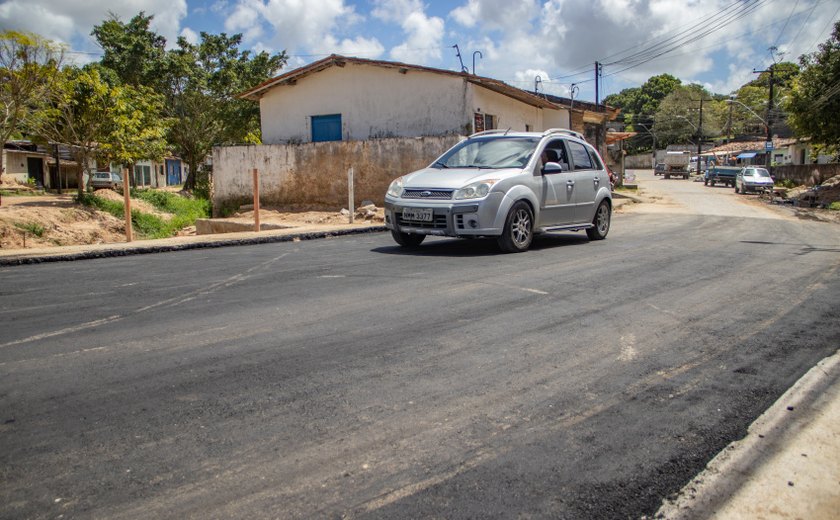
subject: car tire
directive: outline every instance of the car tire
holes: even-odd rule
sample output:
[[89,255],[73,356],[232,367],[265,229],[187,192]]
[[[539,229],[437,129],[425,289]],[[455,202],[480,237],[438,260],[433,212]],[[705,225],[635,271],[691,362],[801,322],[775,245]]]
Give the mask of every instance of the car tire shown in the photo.
[[530,206],[525,201],[517,201],[511,208],[506,218],[502,235],[497,240],[498,246],[502,251],[510,253],[517,253],[526,251],[530,246],[533,239],[533,231],[534,220],[533,213]]
[[392,236],[395,241],[398,244],[403,247],[410,248],[417,247],[423,242],[427,235],[419,234],[415,234],[403,233],[396,230],[391,230]]
[[586,230],[587,235],[590,240],[603,240],[607,235],[609,231],[611,219],[611,206],[607,200],[603,200],[598,207],[592,222],[593,227]]

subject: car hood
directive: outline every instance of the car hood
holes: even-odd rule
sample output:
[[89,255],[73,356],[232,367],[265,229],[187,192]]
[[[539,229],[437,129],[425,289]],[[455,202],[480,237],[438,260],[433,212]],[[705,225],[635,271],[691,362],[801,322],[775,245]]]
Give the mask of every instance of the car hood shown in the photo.
[[434,188],[459,189],[471,183],[483,180],[498,179],[523,171],[519,169],[488,169],[466,168],[426,168],[406,175],[403,180],[405,188]]

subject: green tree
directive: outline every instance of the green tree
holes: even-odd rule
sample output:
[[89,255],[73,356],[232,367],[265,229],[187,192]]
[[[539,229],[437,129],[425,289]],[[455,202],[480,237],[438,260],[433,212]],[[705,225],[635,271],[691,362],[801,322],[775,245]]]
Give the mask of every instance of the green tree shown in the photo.
[[631,139],[626,145],[631,152],[636,152],[650,149],[653,142],[651,135],[657,131],[654,127],[653,117],[666,97],[681,85],[681,80],[669,74],[661,74],[650,78],[640,87],[636,87],[625,89],[618,93],[606,97],[604,102],[609,105],[621,108],[627,130],[640,132],[637,136]]
[[288,61],[285,52],[273,55],[263,52],[252,55],[250,51],[240,51],[241,35],[228,36],[224,34],[214,35],[202,32],[200,42],[194,46],[182,38],[178,38],[178,48],[169,52],[167,99],[168,114],[175,120],[169,135],[170,142],[189,167],[189,174],[185,183],[185,189],[194,189],[197,169],[216,145],[247,142],[260,143],[259,106],[249,101],[238,99],[238,94],[274,75]]
[[[698,138],[703,140],[720,134],[720,127],[715,115],[715,100],[708,91],[699,85],[693,84],[678,87],[662,101],[655,116],[655,126],[658,137],[663,147],[669,144],[676,144],[697,143]],[[699,108],[701,99],[703,99],[703,110],[702,133],[700,126]]]
[[[63,57],[64,48],[35,34],[7,31],[0,33],[0,103],[2,107],[2,120],[0,120],[0,147],[4,145],[15,134],[32,127],[32,117],[38,106],[50,92],[58,76]],[[3,169],[2,154],[0,154],[0,173]]]
[[836,22],[830,38],[819,46],[817,51],[800,57],[801,73],[794,81],[789,98],[785,104],[791,115],[789,122],[799,135],[811,137],[813,142],[833,148],[840,146],[840,119],[837,115],[840,111],[840,22]]
[[122,22],[114,13],[100,25],[95,26],[91,34],[103,50],[101,65],[115,72],[122,83],[129,85],[151,87],[160,92],[164,84],[164,73],[166,69],[166,40],[149,29],[153,16],[147,16],[142,11],[127,23]]

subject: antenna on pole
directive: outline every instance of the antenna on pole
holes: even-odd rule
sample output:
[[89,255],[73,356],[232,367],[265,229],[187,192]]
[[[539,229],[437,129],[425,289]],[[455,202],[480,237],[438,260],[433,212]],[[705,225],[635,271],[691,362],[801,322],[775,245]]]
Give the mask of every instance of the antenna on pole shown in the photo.
[[472,67],[472,74],[475,75],[476,73],[476,58],[476,54],[478,54],[480,58],[484,59],[483,58],[483,54],[479,51],[474,51],[472,56],[473,60]]
[[456,44],[452,46],[454,47],[452,48],[456,49],[456,55],[459,60],[461,67],[461,72],[468,73],[469,73],[469,70],[464,66],[462,58],[458,44]]
[[535,77],[534,84],[534,93],[537,94],[539,93],[538,87],[542,84],[542,80],[540,75],[536,75]]
[[579,88],[577,84],[578,83],[572,83],[570,87],[570,93],[571,103],[570,108],[574,109],[574,103],[575,95],[579,92]]

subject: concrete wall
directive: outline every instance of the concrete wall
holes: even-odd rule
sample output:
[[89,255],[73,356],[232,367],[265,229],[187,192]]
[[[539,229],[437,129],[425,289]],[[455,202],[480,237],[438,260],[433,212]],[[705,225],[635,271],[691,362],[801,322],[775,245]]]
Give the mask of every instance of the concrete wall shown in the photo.
[[467,84],[462,78],[410,70],[404,74],[395,69],[347,63],[344,67],[332,67],[299,79],[295,85],[283,85],[270,89],[260,101],[262,137],[265,144],[311,141],[311,116],[342,114],[342,140],[364,140],[370,138],[409,136],[420,136],[470,133],[472,113],[466,110]]
[[625,156],[625,169],[649,169],[653,168],[653,153],[644,153],[646,154],[631,155]]
[[840,164],[812,164],[808,165],[794,165],[772,166],[770,170],[776,181],[787,179],[793,180],[797,185],[817,185],[837,175],[840,175]]
[[558,110],[546,109],[542,109],[544,130],[551,128],[561,128],[572,129],[571,124],[571,120],[569,111],[565,109]]
[[214,177],[213,208],[214,217],[252,201],[253,194],[252,169],[257,167],[260,172],[260,200],[263,205],[278,207],[307,207],[337,210],[347,206],[347,169],[352,166],[354,170],[355,205],[359,205],[362,200],[370,200],[381,207],[388,185],[395,178],[426,166],[462,138],[458,136],[377,139],[366,141],[348,141],[283,145],[279,144],[223,147],[215,147],[213,153]]

